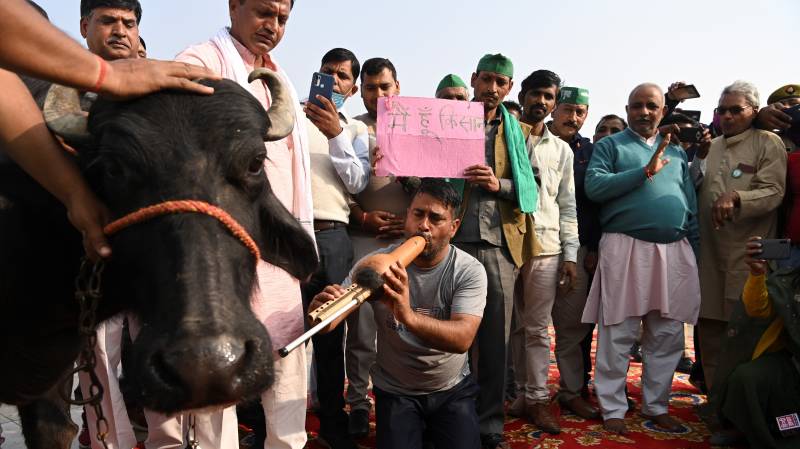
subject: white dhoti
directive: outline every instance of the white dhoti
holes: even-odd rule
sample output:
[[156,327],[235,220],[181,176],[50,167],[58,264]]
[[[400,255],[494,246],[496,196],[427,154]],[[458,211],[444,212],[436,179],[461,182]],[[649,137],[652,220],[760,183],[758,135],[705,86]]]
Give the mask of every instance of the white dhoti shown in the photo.
[[264,449],[301,449],[306,446],[307,434],[305,429],[307,405],[307,361],[305,345],[301,345],[283,359],[276,355],[274,368],[275,376],[275,384],[261,396],[261,400],[266,420],[266,437]]
[[598,339],[595,372],[595,389],[604,419],[623,418],[628,408],[624,390],[629,362],[628,351],[639,333],[639,325],[643,324],[644,332],[642,338],[643,365],[642,380],[643,400],[642,413],[649,415],[666,414],[673,375],[684,348],[683,322],[695,324],[699,312],[700,290],[695,256],[687,240],[664,244],[641,241],[623,234],[604,234],[600,243],[598,267],[585,309],[582,321],[598,323]]
[[189,434],[190,427],[189,414],[184,414],[168,417],[145,409],[145,415],[148,427],[148,437],[144,447],[148,449],[184,449],[188,442],[184,437],[188,436],[196,438],[201,448],[237,449],[239,447],[238,424],[235,406],[208,413],[194,413],[195,435]]
[[[137,443],[133,429],[129,419],[119,383],[121,355],[121,340],[123,327],[124,315],[117,315],[97,324],[97,343],[94,349],[96,363],[95,372],[103,389],[103,395],[101,401],[102,410],[108,424],[106,440],[108,449],[129,449],[134,447]],[[85,406],[87,426],[91,436],[91,449],[102,449],[101,443],[97,440],[96,415],[92,406]],[[89,391],[90,382],[89,375],[82,371],[79,375],[79,382],[83,398],[88,398],[92,395]]]

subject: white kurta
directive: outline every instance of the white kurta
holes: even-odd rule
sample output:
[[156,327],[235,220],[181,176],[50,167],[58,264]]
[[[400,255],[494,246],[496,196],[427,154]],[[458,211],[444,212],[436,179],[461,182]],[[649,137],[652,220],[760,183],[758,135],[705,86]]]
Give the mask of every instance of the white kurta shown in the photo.
[[621,323],[628,317],[641,317],[654,310],[659,311],[662,317],[692,324],[696,323],[700,305],[700,290],[696,258],[687,239],[667,244],[647,242],[619,233],[604,233],[600,242],[598,266],[582,317],[583,323],[596,323],[600,321],[599,311],[602,303],[602,324],[607,326]]

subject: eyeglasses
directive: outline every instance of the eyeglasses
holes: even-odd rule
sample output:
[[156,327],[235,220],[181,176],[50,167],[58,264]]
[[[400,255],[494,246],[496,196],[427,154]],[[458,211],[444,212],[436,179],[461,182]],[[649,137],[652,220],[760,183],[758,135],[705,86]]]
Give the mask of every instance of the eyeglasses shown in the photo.
[[722,116],[729,112],[734,116],[743,113],[747,107],[737,106],[733,106],[728,108],[724,107],[717,107],[714,111],[717,115]]

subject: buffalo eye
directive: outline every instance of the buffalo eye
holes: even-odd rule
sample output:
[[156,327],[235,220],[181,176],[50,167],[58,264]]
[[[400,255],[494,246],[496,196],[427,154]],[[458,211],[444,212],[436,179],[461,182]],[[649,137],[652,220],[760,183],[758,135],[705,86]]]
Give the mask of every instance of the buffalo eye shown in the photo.
[[266,158],[266,154],[259,154],[250,161],[248,168],[248,174],[252,176],[257,176],[262,174],[264,170],[264,163]]
[[115,180],[119,180],[125,176],[125,170],[121,164],[117,161],[109,158],[105,162],[103,169],[107,178]]

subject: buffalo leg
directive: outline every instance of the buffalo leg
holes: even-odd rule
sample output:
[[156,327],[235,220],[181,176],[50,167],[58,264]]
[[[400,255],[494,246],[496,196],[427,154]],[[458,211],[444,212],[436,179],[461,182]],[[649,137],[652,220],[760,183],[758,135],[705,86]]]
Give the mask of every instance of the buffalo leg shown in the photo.
[[[72,421],[69,414],[69,406],[63,399],[59,393],[59,389],[68,387],[59,383],[45,395],[24,405],[17,405],[27,449],[69,449],[79,429]],[[71,392],[71,382],[68,388]]]

